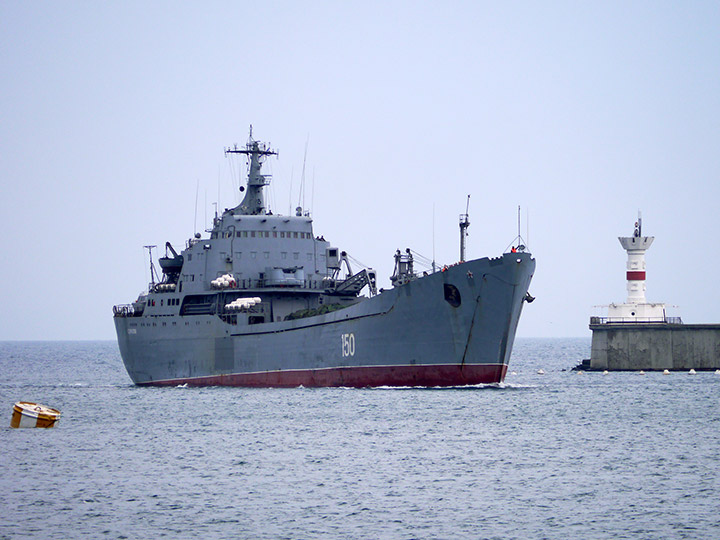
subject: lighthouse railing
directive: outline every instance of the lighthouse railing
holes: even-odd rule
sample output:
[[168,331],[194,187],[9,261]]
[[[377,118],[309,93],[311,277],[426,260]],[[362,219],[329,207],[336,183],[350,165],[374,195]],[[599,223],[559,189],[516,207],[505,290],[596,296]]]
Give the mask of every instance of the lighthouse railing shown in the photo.
[[667,317],[669,316],[661,317],[600,317],[594,316],[590,318],[590,325],[614,324],[636,324],[640,323],[673,324],[678,325],[683,324],[681,317]]

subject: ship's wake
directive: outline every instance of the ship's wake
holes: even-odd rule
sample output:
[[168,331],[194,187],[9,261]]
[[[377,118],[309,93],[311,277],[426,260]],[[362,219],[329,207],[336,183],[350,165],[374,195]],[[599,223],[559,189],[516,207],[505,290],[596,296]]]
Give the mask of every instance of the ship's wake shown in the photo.
[[423,390],[446,391],[468,391],[491,390],[522,390],[530,388],[535,388],[536,386],[532,385],[502,382],[500,383],[492,383],[468,385],[440,386],[381,386],[369,388],[375,390]]

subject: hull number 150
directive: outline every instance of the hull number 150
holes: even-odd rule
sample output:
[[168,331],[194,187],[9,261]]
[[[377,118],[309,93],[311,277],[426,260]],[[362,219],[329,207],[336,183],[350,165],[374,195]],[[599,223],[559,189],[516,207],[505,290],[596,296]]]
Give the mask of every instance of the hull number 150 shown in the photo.
[[341,348],[343,357],[349,357],[354,356],[355,352],[355,338],[353,333],[347,333],[341,335],[342,342],[342,346]]

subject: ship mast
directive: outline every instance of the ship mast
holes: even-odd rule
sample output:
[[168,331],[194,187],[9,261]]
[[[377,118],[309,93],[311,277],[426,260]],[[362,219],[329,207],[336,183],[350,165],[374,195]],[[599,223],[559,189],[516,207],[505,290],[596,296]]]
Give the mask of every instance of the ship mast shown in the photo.
[[466,213],[460,214],[459,218],[460,238],[460,262],[465,262],[465,250],[466,238],[468,234],[466,229],[470,226],[469,217],[469,207],[470,195],[468,195],[466,209]]
[[[156,273],[153,262],[152,257],[152,249],[158,247],[155,245],[145,245],[143,248],[148,249],[149,255],[150,274],[151,278],[150,289],[154,288],[156,281]],[[157,277],[158,282],[161,280]]]
[[[250,160],[247,184],[247,191],[240,205],[234,209],[234,213],[249,215],[267,214],[264,198],[263,188],[270,183],[271,175],[264,175],[260,172],[266,156],[278,155],[277,151],[272,150],[264,143],[257,141],[252,138],[252,127],[251,125],[249,139],[244,149],[240,148],[236,145],[231,149],[229,148],[225,150],[225,154],[243,154],[249,156]],[[239,191],[243,192],[245,188],[241,186]]]

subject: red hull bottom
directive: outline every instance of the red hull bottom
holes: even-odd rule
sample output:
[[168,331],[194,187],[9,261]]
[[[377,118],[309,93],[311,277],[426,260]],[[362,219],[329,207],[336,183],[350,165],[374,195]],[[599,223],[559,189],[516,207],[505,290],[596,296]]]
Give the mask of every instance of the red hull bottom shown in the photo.
[[507,370],[507,365],[502,364],[480,365],[453,365],[442,364],[420,366],[416,365],[351,367],[303,370],[274,371],[189,378],[181,378],[148,382],[138,382],[139,385],[163,386],[185,384],[196,386],[280,387],[362,387],[396,386],[441,387],[499,383],[503,381]]

